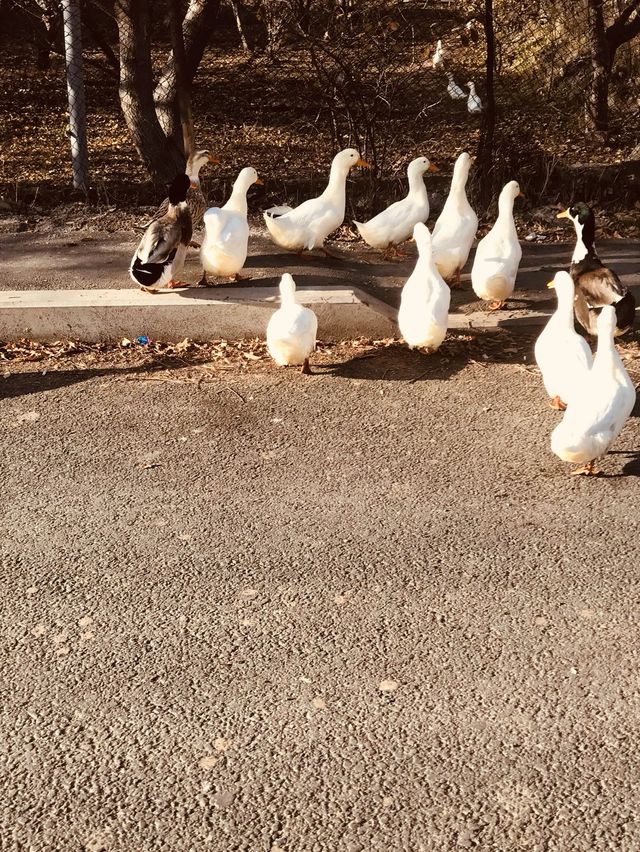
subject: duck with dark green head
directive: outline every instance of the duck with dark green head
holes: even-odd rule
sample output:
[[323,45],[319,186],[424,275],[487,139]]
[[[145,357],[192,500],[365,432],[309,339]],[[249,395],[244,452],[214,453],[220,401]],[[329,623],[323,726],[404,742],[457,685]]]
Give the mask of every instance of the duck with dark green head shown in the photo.
[[601,308],[605,305],[613,305],[616,313],[616,335],[620,335],[633,328],[635,316],[635,299],[632,293],[620,280],[616,273],[604,265],[596,253],[595,244],[595,217],[592,209],[585,202],[579,202],[558,214],[556,218],[568,218],[572,220],[576,231],[576,244],[571,262],[570,272],[576,288],[574,311],[578,322],[592,335],[597,335],[597,318]]

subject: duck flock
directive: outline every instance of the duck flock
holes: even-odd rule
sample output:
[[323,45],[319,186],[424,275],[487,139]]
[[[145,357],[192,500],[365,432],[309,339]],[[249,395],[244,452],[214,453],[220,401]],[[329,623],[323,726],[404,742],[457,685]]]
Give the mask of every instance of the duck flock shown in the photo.
[[[561,459],[579,466],[571,473],[596,474],[596,461],[606,454],[635,405],[636,391],[615,347],[614,338],[634,327],[635,297],[614,272],[603,264],[595,250],[595,216],[589,207],[580,201],[557,216],[573,220],[577,239],[569,270],[558,272],[548,286],[556,291],[557,308],[536,342],[535,355],[552,408],[564,411],[563,419],[551,433],[551,450]],[[465,191],[473,159],[464,151],[455,163],[448,197],[431,233],[426,225],[430,205],[423,175],[437,168],[425,157],[416,158],[407,166],[408,194],[366,222],[354,222],[362,240],[388,258],[401,255],[400,243],[414,239],[419,254],[413,270],[403,287],[398,315],[399,330],[407,345],[433,354],[445,339],[452,287],[460,287],[460,276],[477,234],[478,220]],[[206,150],[190,155],[185,173],[174,178],[169,194],[146,229],[130,264],[130,275],[143,291],[154,294],[159,288],[188,286],[178,279],[190,246],[198,246],[203,270],[199,286],[208,286],[222,279],[238,280],[248,254],[249,235],[247,193],[252,185],[262,183],[253,167],[241,169],[225,206],[207,208],[198,177],[203,164],[216,162]],[[356,149],[344,149],[333,158],[325,192],[293,208],[283,204],[264,211],[264,222],[275,245],[298,254],[318,248],[330,254],[324,245],[326,238],[344,223],[347,177],[353,167],[369,167]],[[500,310],[512,294],[522,254],[513,216],[514,201],[522,194],[517,182],[509,181],[500,192],[496,223],[477,245],[471,272],[472,291],[493,310]],[[267,350],[279,366],[301,365],[304,373],[310,372],[309,359],[316,346],[317,318],[312,310],[297,303],[295,280],[286,272],[280,282],[281,307],[271,316],[266,330]],[[594,357],[585,337],[575,331],[575,320],[598,341]],[[192,242],[193,231],[203,220],[205,233],[202,245]]]

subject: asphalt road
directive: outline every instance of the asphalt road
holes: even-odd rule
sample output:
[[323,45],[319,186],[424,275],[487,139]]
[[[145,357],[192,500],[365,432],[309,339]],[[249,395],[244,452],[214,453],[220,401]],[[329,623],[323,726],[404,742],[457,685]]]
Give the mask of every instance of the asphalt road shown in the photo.
[[529,367],[530,343],[492,335],[490,344],[457,349],[450,344],[431,358],[395,347],[348,356],[330,351],[316,358],[315,375],[307,378],[246,358],[246,367],[212,365],[202,382],[187,357],[170,371],[155,372],[120,358],[3,365],[2,393],[2,651],[0,846],[8,850],[218,850],[222,852],[395,852],[399,850],[637,850],[640,846],[638,598],[639,419],[630,419],[598,478],[574,478],[548,448],[549,434],[559,415],[548,410],[540,379]]
[[[22,233],[0,236],[0,290],[41,289],[92,289],[133,287],[127,271],[138,236],[127,233],[105,234],[98,231],[58,231],[54,233]],[[400,262],[384,262],[378,252],[363,249],[361,243],[342,243],[334,247],[342,259],[331,259],[318,252],[299,257],[281,250],[259,232],[251,234],[250,253],[243,273],[251,277],[249,286],[275,286],[284,271],[292,272],[299,286],[317,287],[326,284],[360,287],[398,307],[400,289],[413,269],[416,247],[404,245],[410,257]],[[523,242],[523,255],[514,294],[508,306],[512,315],[525,317],[530,309],[554,310],[555,300],[544,287],[557,270],[569,266],[573,243],[534,244]],[[597,246],[603,260],[612,266],[627,285],[633,288],[640,304],[640,243],[628,240],[600,241]],[[470,286],[470,273],[473,257],[473,251],[463,276],[463,290],[452,290],[452,308],[454,312],[470,313],[486,309],[486,305],[476,298]],[[202,273],[196,250],[189,253],[183,279],[195,286]]]

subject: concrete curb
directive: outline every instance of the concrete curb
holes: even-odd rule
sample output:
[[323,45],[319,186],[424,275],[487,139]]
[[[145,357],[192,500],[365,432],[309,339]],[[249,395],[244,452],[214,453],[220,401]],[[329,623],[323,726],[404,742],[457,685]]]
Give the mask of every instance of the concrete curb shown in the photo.
[[[104,290],[45,290],[0,292],[0,340],[26,338],[43,341],[68,338],[88,342],[111,341],[127,337],[131,339],[143,334],[168,342],[189,338],[202,340],[219,338],[238,339],[264,336],[270,315],[279,305],[279,295],[276,287],[223,287],[212,289],[188,288],[148,294],[136,289]],[[394,335],[396,311],[384,302],[359,289],[328,286],[321,289],[298,289],[300,301],[313,308],[318,317],[320,336],[324,339],[344,339],[362,336],[380,338]]]
[[[270,315],[278,307],[278,290],[274,287],[221,287],[213,289],[186,288],[149,295],[136,289],[0,291],[0,340],[13,340],[24,338],[47,341],[70,338],[86,342],[112,341],[127,337],[131,339],[143,334],[168,342],[189,338],[199,340],[222,338],[239,339],[264,336]],[[325,286],[320,289],[298,288],[300,302],[313,308],[318,317],[320,339],[379,338],[397,336],[397,311],[390,305],[358,288]],[[504,311],[499,313],[449,314],[448,328],[457,330],[540,327],[550,314],[538,311],[525,313]]]

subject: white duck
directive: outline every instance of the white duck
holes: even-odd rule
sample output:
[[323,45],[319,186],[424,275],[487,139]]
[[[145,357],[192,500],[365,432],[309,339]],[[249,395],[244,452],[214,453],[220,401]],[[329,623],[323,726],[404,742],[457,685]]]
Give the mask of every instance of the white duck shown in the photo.
[[447,72],[448,83],[447,90],[450,97],[455,100],[467,99],[467,95],[463,89],[455,82],[452,72]]
[[581,385],[592,365],[591,349],[584,338],[576,333],[574,323],[574,309],[575,287],[570,274],[560,270],[546,287],[555,289],[558,304],[556,310],[539,336],[535,344],[535,358],[542,375],[545,388],[550,398],[550,407],[559,410],[564,410],[576,389]]
[[507,298],[512,294],[522,253],[513,217],[513,206],[515,199],[522,194],[517,181],[510,181],[501,191],[498,204],[499,212],[498,217],[492,229],[478,244],[471,273],[472,286],[474,291],[479,298],[487,301],[491,300],[490,309],[494,310],[503,307]]
[[398,315],[398,322],[401,334],[410,348],[423,347],[430,352],[436,351],[446,335],[448,314],[450,299],[450,291],[433,262],[431,236],[425,224],[417,222],[413,232],[418,250],[418,259],[411,275],[403,287]]
[[482,102],[480,97],[477,93],[474,81],[470,81],[466,84],[470,91],[467,101],[467,109],[470,114],[478,114],[482,112],[483,108]]
[[443,278],[448,281],[455,277],[455,286],[460,286],[460,273],[466,262],[477,231],[478,219],[468,201],[466,193],[466,185],[472,160],[468,152],[463,152],[456,160],[449,194],[442,211],[434,227],[432,237],[434,262]]
[[432,65],[433,69],[438,69],[443,67],[444,63],[445,52],[442,47],[442,41],[438,39],[437,45],[432,57]]
[[279,286],[281,301],[281,307],[270,317],[266,334],[268,351],[278,366],[295,365],[302,365],[301,373],[310,374],[309,357],[316,347],[317,317],[312,310],[297,303],[296,298],[296,286],[293,278],[288,272],[282,276]]
[[332,162],[328,185],[319,197],[310,199],[293,209],[285,205],[271,208],[264,213],[265,222],[274,242],[285,249],[298,252],[315,248],[323,248],[323,244],[328,235],[338,228],[344,220],[346,201],[346,180],[351,168],[358,166],[370,168],[369,164],[362,160],[358,151],[354,149],[345,149],[336,155]]
[[410,238],[413,232],[414,225],[418,222],[425,222],[429,216],[429,199],[423,176],[427,171],[435,172],[439,169],[425,157],[420,157],[411,161],[407,169],[409,192],[403,199],[392,204],[366,223],[354,222],[363,240],[372,247],[386,251]]
[[262,184],[255,169],[250,166],[241,170],[234,183],[230,198],[222,208],[212,207],[204,213],[205,234],[200,255],[203,268],[203,275],[199,285],[207,286],[207,273],[217,276],[233,277],[237,279],[247,257],[249,230],[247,218],[247,193],[252,184]]
[[595,461],[605,455],[621,431],[635,404],[636,391],[615,347],[616,314],[613,306],[607,305],[602,308],[597,320],[598,344],[593,364],[584,381],[573,395],[562,421],[554,430],[551,436],[551,449],[561,459],[581,466],[571,472],[575,474],[596,474]]

